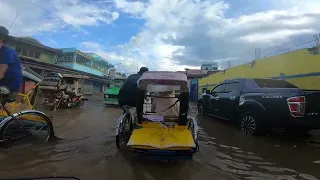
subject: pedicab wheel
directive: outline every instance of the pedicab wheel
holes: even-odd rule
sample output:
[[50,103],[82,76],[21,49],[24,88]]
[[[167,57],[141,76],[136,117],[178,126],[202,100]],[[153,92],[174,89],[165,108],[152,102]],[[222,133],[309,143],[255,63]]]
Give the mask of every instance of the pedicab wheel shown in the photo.
[[56,111],[57,109],[57,105],[58,104],[54,103],[51,108],[52,111]]
[[130,120],[130,116],[125,116],[123,121],[119,126],[119,132],[117,136],[116,134],[116,145],[118,149],[123,149],[127,147],[127,144],[130,138],[131,132],[131,128],[126,128],[125,125],[127,122],[128,124]]
[[83,108],[84,106],[84,101],[82,100],[80,100],[79,105],[80,108]]
[[2,127],[0,131],[0,137],[3,142],[7,142],[10,144],[20,142],[22,141],[27,142],[30,140],[33,142],[47,142],[50,138],[54,136],[53,126],[50,118],[40,111],[31,110],[29,111],[24,111],[19,113],[17,117],[8,117],[3,121],[6,121]]
[[200,102],[198,105],[198,115],[204,116],[202,115],[206,114],[204,112],[204,108],[202,104]]

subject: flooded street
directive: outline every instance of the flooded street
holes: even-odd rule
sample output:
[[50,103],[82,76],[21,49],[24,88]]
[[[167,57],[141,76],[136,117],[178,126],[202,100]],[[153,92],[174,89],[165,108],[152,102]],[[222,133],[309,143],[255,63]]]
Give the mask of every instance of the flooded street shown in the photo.
[[[177,164],[165,163],[155,163],[135,160],[122,153],[118,152],[115,143],[115,128],[117,120],[122,112],[121,108],[111,107],[105,107],[101,100],[89,100],[83,109],[59,109],[55,112],[47,112],[52,116],[56,134],[61,140],[45,144],[28,146],[16,146],[8,150],[1,150],[0,173],[1,178],[8,177],[61,175],[62,176],[76,176],[83,179],[129,179],[183,179],[187,180],[200,179],[299,179],[315,179],[320,178],[320,133],[314,131],[312,137],[286,137],[282,136],[262,137],[255,137],[243,135],[233,124],[217,120],[210,117],[200,117],[199,122],[200,127],[199,138],[200,151],[195,155],[192,161]],[[191,113],[197,113],[194,106]]]

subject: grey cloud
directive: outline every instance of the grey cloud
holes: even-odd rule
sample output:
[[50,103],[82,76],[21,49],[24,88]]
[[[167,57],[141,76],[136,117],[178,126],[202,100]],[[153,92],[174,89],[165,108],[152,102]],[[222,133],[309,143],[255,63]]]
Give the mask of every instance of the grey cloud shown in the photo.
[[[307,34],[303,35],[294,35],[286,40],[282,40],[273,44],[262,42],[249,43],[238,39],[241,37],[255,33],[264,34],[271,34],[281,30],[294,30],[298,31],[304,29],[320,30],[320,23],[290,25],[282,23],[289,20],[293,21],[299,18],[308,17],[306,18],[320,19],[320,14],[305,13],[299,16],[287,15],[277,15],[271,20],[250,21],[246,24],[244,24],[230,28],[226,27],[222,27],[221,32],[217,31],[214,35],[208,33],[214,28],[210,23],[210,21],[204,21],[200,23],[196,23],[191,29],[179,29],[178,36],[175,38],[171,37],[162,39],[165,43],[178,46],[184,46],[184,49],[180,49],[174,52],[172,59],[177,61],[181,65],[199,66],[202,61],[212,61],[218,59],[222,59],[235,58],[235,60],[230,60],[234,66],[255,59],[255,53],[254,55],[255,48],[260,48],[262,56],[265,54],[270,54],[270,52],[274,52],[308,40],[312,40],[312,36]],[[226,68],[226,61],[221,60],[220,65]]]

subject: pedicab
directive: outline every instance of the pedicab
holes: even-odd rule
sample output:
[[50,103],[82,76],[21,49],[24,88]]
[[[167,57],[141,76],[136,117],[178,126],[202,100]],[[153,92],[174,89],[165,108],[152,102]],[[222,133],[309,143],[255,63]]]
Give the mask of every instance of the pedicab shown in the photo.
[[[184,73],[163,71],[150,71],[144,73],[138,81],[138,100],[136,109],[125,105],[123,108],[125,112],[119,119],[116,131],[116,144],[119,149],[123,148],[128,149],[131,155],[143,155],[140,157],[146,157],[164,160],[175,160],[192,159],[194,153],[198,151],[199,147],[197,141],[198,126],[195,118],[188,115],[189,105],[189,92],[187,82],[187,78]],[[167,99],[172,98],[168,106],[156,108],[157,99]],[[177,109],[177,112],[175,116],[164,115],[166,110],[169,110],[173,108]],[[172,96],[160,96],[160,94],[165,92],[176,92],[176,94]]]
[[52,72],[48,73],[46,73],[43,80],[40,84],[40,88],[42,91],[44,95],[44,104],[47,105],[51,106],[51,109],[55,111],[58,107],[78,107],[82,108],[84,105],[84,101],[85,99],[83,93],[82,85],[84,81],[84,79],[88,79],[90,77],[86,76],[69,74],[63,74]]
[[52,122],[52,118],[49,117],[44,113],[35,109],[36,98],[38,93],[39,86],[42,77],[36,73],[26,66],[22,66],[23,74],[25,82],[33,83],[35,85],[25,93],[20,93],[15,97],[11,97],[9,89],[1,85],[0,90],[0,144],[2,148],[4,144],[5,145],[12,145],[12,143],[20,142],[23,140],[27,140],[31,139],[34,140],[47,141],[53,137],[54,137],[54,134]]

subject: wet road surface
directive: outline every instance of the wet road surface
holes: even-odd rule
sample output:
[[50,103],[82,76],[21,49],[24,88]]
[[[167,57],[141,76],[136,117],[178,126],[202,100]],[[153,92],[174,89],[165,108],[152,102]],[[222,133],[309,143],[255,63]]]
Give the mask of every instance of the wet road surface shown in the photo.
[[[126,154],[118,152],[115,143],[115,128],[117,120],[122,112],[118,107],[104,107],[102,100],[89,100],[83,109],[59,109],[55,112],[48,112],[49,115],[54,117],[55,133],[61,140],[44,144],[17,146],[7,150],[2,149],[0,155],[0,177],[43,176],[53,175],[76,176],[85,179],[95,179],[99,180],[110,179],[146,179],[151,180],[156,179],[180,179],[189,180],[198,179],[202,180],[207,179],[304,179],[310,180],[320,178],[320,132],[312,132],[312,136],[308,137],[279,136],[257,137],[247,136],[241,133],[233,124],[221,121],[205,116],[199,118],[199,139],[200,151],[195,155],[193,160],[183,163],[159,163],[140,161],[130,158]],[[194,106],[191,113],[196,114]]]

